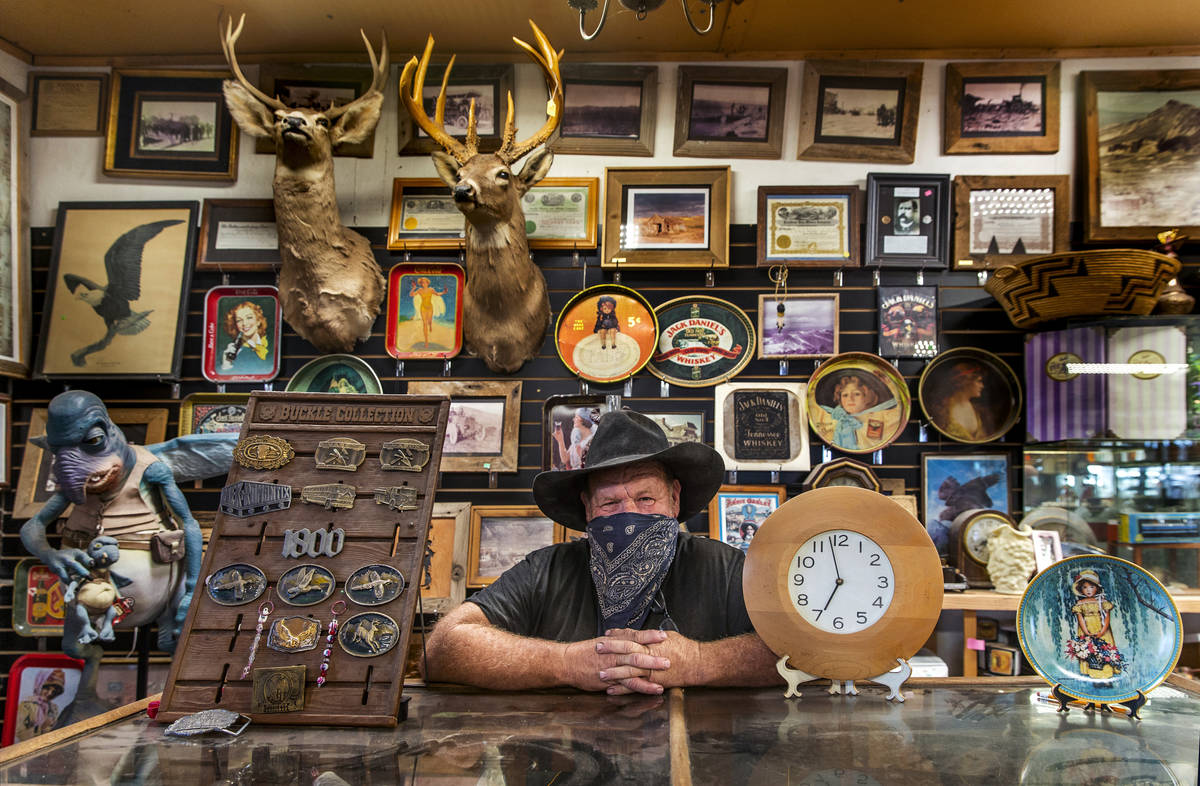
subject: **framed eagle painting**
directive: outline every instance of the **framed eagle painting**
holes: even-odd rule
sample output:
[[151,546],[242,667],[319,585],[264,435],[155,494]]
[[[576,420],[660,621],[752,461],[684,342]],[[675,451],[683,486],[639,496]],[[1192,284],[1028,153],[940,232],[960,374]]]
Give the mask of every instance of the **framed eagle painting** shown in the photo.
[[190,284],[199,202],[67,202],[59,205],[35,375],[41,378],[62,379],[124,378],[177,379],[179,374],[187,308],[182,306]]

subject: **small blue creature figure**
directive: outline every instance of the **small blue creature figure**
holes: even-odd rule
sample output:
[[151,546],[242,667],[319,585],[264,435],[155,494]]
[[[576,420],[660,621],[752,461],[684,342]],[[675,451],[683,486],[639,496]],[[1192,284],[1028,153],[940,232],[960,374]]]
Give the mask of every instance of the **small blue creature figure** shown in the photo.
[[[87,552],[92,559],[92,567],[87,577],[74,579],[68,586],[64,594],[64,601],[81,626],[81,630],[77,637],[79,643],[86,644],[96,640],[107,641],[116,640],[112,625],[122,611],[120,588],[127,586],[132,582],[110,568],[121,558],[117,539],[107,536],[97,536],[89,545]],[[93,620],[101,627],[97,630],[93,625]]]

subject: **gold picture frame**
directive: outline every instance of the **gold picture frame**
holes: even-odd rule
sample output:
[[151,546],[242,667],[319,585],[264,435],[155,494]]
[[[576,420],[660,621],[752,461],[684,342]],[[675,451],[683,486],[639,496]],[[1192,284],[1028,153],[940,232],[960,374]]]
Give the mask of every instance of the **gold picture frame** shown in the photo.
[[447,396],[451,400],[439,471],[448,472],[496,472],[513,473],[518,471],[518,443],[522,384],[519,380],[469,381],[415,380],[408,383],[407,393],[411,394]]
[[456,207],[449,187],[439,178],[394,178],[386,247],[390,250],[449,250],[465,248],[465,217]]
[[[955,223],[953,269],[991,269],[1040,256],[1069,250],[1070,187],[1068,175],[1024,176],[990,176],[971,175],[954,177],[953,184]],[[1025,231],[1013,239],[1013,231]]]
[[598,226],[599,178],[563,178],[545,178],[533,186],[521,199],[529,249],[594,249],[598,241]]
[[798,157],[802,160],[832,160],[908,164],[914,162],[923,68],[922,62],[814,61],[805,61],[802,85]]
[[237,420],[238,426],[234,430],[233,423],[238,412],[244,418],[248,405],[249,393],[217,393],[200,392],[187,395],[180,402],[179,409],[178,436],[196,433],[241,433],[241,419]]
[[[547,517],[535,506],[510,505],[484,506],[471,506],[467,584],[469,588],[485,587],[495,581],[505,570],[514,565],[534,550],[565,541],[565,528]],[[529,520],[531,524],[521,525],[522,520]]]
[[943,152],[948,155],[963,154],[1046,154],[1058,152],[1060,131],[1060,64],[1056,61],[1016,61],[1012,62],[955,62],[946,65],[943,117]]

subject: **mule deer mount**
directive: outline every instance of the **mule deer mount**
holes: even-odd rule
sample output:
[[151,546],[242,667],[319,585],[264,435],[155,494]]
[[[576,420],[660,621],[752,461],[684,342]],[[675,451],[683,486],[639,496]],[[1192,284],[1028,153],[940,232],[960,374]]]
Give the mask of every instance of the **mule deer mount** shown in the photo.
[[370,89],[350,103],[321,110],[293,107],[263,93],[246,79],[238,65],[234,48],[244,25],[244,13],[235,30],[230,17],[222,31],[222,50],[237,80],[225,80],[223,90],[228,108],[241,130],[248,135],[272,137],[277,152],[273,190],[280,253],[279,292],[285,320],[298,334],[324,353],[350,352],[356,342],[369,337],[384,293],[383,278],[367,239],[342,225],[336,200],[332,151],[336,145],[358,143],[370,136],[379,119],[389,62],[388,43],[384,32],[379,59],[366,35],[362,33],[374,75]]
[[550,90],[545,125],[529,139],[517,143],[513,101],[510,91],[500,149],[494,154],[479,154],[474,101],[469,107],[467,134],[462,142],[447,133],[444,122],[447,85],[455,57],[446,66],[432,121],[423,106],[423,87],[435,40],[430,35],[421,59],[413,58],[403,68],[398,92],[413,119],[444,150],[432,153],[437,174],[453,189],[455,205],[465,216],[465,258],[467,277],[463,300],[464,338],[468,351],[481,357],[492,372],[513,373],[538,353],[550,322],[550,307],[544,276],[530,256],[520,198],[549,171],[554,155],[544,147],[532,155],[517,175],[510,166],[546,141],[562,119],[563,88],[559,66],[562,52],[556,52],[537,25],[529,21],[539,48],[513,38],[543,70]]

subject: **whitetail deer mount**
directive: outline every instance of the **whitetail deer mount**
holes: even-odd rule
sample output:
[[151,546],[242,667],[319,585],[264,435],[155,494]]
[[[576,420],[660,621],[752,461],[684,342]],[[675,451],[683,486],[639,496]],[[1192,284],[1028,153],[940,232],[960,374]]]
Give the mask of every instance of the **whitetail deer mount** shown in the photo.
[[384,292],[383,278],[367,239],[341,224],[334,185],[333,147],[360,142],[370,135],[378,121],[388,72],[389,54],[385,32],[378,61],[369,39],[362,33],[374,75],[370,89],[352,102],[323,111],[291,107],[257,89],[244,76],[238,64],[234,48],[244,23],[244,13],[235,30],[230,17],[222,31],[222,49],[236,79],[224,81],[224,93],[230,112],[244,134],[271,137],[277,146],[273,190],[280,251],[279,293],[285,319],[298,334],[324,353],[349,352],[357,341],[369,338]]
[[555,51],[542,31],[530,21],[539,48],[535,49],[520,39],[513,39],[542,68],[550,90],[545,125],[529,139],[516,143],[513,100],[510,92],[500,150],[493,154],[479,154],[474,102],[470,105],[467,134],[461,143],[445,130],[444,119],[447,86],[454,58],[447,64],[432,121],[423,109],[423,87],[435,40],[430,35],[421,59],[413,58],[403,68],[399,88],[400,96],[415,122],[445,150],[432,153],[439,176],[453,189],[455,203],[466,219],[465,244],[467,280],[464,292],[464,340],[470,353],[480,356],[492,371],[512,374],[539,351],[550,321],[550,307],[544,276],[530,258],[520,198],[548,172],[554,156],[544,148],[531,156],[518,175],[510,166],[547,140],[562,118],[563,89],[558,63],[563,53]]

